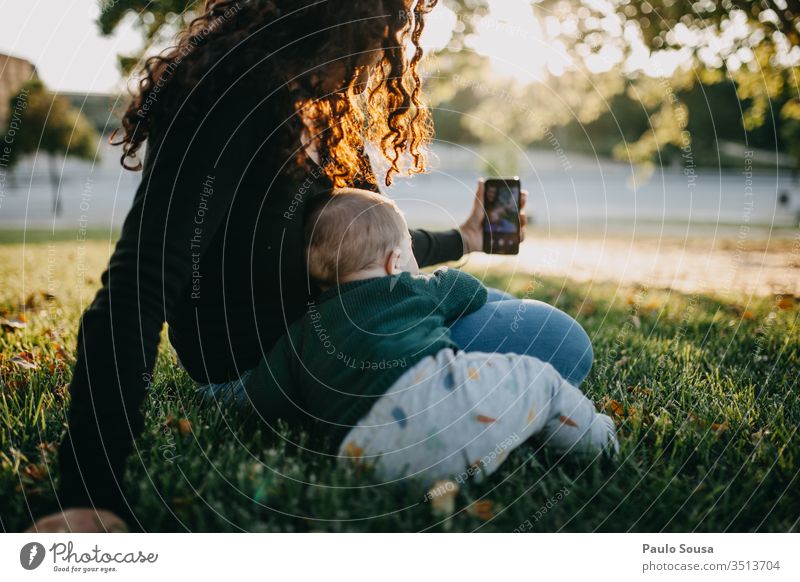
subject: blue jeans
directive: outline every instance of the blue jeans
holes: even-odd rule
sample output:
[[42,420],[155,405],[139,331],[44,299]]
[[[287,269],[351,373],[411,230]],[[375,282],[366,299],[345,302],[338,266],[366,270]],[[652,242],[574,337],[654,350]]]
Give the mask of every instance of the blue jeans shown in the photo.
[[512,353],[532,356],[549,363],[568,381],[576,387],[580,385],[589,373],[593,362],[593,351],[590,339],[584,330],[572,317],[552,306],[537,300],[518,299],[507,293],[490,288],[488,301],[482,308],[453,322],[450,327],[453,339],[465,351]]
[[[593,351],[589,337],[580,325],[570,316],[554,307],[537,300],[520,299],[499,290],[490,288],[487,303],[476,311],[453,322],[450,327],[453,339],[462,350],[492,353],[513,353],[532,356],[549,363],[568,381],[575,386],[579,386],[589,373],[593,360]],[[227,402],[231,400],[242,406],[247,405],[247,397],[244,391],[244,383],[252,370],[246,370],[238,380],[201,386],[197,391],[206,399]]]

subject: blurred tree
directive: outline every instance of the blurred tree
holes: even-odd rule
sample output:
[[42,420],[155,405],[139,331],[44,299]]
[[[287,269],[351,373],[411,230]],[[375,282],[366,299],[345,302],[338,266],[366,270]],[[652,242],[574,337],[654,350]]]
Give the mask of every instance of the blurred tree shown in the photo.
[[[733,81],[742,109],[740,114],[743,134],[768,122],[775,125],[778,117],[788,120],[800,120],[800,3],[796,0],[655,0],[640,2],[625,0],[539,0],[533,3],[534,12],[551,33],[549,41],[566,43],[571,53],[582,57],[577,67],[611,66],[624,72],[632,82],[627,89],[629,96],[641,103],[650,116],[650,126],[636,142],[618,146],[616,155],[639,162],[647,161],[668,144],[682,148],[687,138],[688,109],[679,94],[690,90],[697,84],[711,85],[729,80]],[[659,66],[665,55],[680,63],[674,70]],[[777,102],[780,111],[772,110]]]
[[53,212],[57,217],[61,214],[62,208],[59,196],[60,174],[58,167],[58,160],[68,157],[90,160],[95,159],[99,135],[78,109],[73,108],[66,98],[49,92],[40,80],[36,79],[25,84],[10,101],[11,121],[5,131],[4,142],[12,144],[9,148],[8,167],[12,169],[25,155],[43,152],[47,154],[50,180],[53,191]]
[[131,19],[135,28],[139,30],[143,38],[144,44],[138,52],[125,55],[118,55],[118,62],[123,73],[130,73],[143,55],[154,47],[166,46],[170,38],[191,21],[204,7],[206,0],[161,0],[157,3],[150,0],[98,0],[100,12],[97,22],[102,34],[109,35],[127,18]]
[[[468,49],[470,36],[476,32],[479,20],[490,14],[488,0],[441,0],[458,15],[451,40],[429,65],[428,91],[447,136],[460,124],[465,135],[487,139],[501,135],[513,135],[521,141],[546,138],[554,127],[572,122],[591,123],[609,111],[609,100],[623,93],[640,106],[650,124],[634,141],[622,141],[614,151],[618,157],[641,163],[651,161],[664,147],[684,147],[692,134],[686,130],[690,112],[681,97],[696,87],[732,81],[742,105],[741,138],[746,141],[748,132],[768,122],[777,127],[778,118],[800,121],[800,0],[655,0],[638,2],[631,0],[527,0],[541,25],[542,42],[563,48],[572,63],[563,70],[534,85],[512,81],[492,81],[486,61]],[[98,0],[102,11],[97,21],[103,34],[110,34],[126,18],[132,18],[145,40],[141,53],[119,57],[123,70],[127,73],[144,53],[167,44],[169,38],[204,8],[207,0],[115,0]],[[786,130],[786,139],[792,141],[797,132]],[[474,101],[473,109],[459,109]]]

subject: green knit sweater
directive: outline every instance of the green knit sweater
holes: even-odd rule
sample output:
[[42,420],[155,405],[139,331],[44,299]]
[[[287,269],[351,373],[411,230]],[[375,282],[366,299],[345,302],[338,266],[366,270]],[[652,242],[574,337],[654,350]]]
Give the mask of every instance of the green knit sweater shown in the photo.
[[458,270],[443,268],[430,275],[412,276],[408,273],[345,283],[320,295],[316,302],[307,303],[306,315],[292,325],[266,358],[262,359],[245,383],[246,392],[261,417],[269,422],[281,419],[291,423],[312,421],[319,434],[336,446],[397,379],[420,360],[445,348],[457,349],[447,326],[450,322],[481,307],[487,300],[487,289],[474,277]]

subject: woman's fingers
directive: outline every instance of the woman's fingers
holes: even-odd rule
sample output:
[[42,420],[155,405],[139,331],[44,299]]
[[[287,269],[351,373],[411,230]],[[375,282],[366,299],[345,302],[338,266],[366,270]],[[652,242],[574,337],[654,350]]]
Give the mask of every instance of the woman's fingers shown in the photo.
[[483,226],[484,216],[484,180],[479,178],[473,203],[473,207],[470,215],[466,222],[460,228],[462,238],[464,242],[464,252],[467,253],[478,251],[482,249]]
[[520,194],[520,241],[524,241],[525,237],[525,232],[528,221],[527,216],[525,209],[527,203],[528,193],[526,190],[522,190]]
[[478,226],[482,225],[484,217],[484,200],[485,184],[482,178],[478,180],[470,221]]

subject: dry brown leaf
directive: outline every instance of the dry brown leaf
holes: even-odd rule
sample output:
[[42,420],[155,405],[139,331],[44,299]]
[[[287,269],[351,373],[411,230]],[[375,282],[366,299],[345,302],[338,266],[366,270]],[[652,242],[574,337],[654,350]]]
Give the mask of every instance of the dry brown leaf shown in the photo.
[[692,413],[688,413],[688,419],[700,429],[705,431],[709,428],[718,434],[721,434],[728,430],[729,424],[727,420],[720,423],[710,423],[704,420]]
[[491,500],[484,499],[474,502],[468,509],[468,513],[484,521],[487,521],[493,518],[493,503]]
[[38,369],[38,364],[34,360],[32,355],[28,352],[23,352],[13,357],[8,360],[21,368],[33,370]]
[[626,388],[631,394],[635,394],[639,396],[647,397],[652,396],[652,389],[642,387],[638,385],[630,385]]
[[768,439],[771,434],[770,429],[762,428],[755,432],[750,435],[751,441],[754,444],[760,444],[764,440]]
[[193,430],[191,422],[185,418],[181,418],[178,422],[178,427],[179,433],[183,436],[190,434]]
[[69,356],[67,352],[61,344],[56,342],[52,342],[52,347],[55,353],[57,359],[62,360],[67,360]]
[[782,296],[778,301],[776,305],[780,309],[785,310],[789,310],[794,308],[795,302],[795,298],[792,296]]
[[40,480],[44,478],[47,474],[46,468],[43,465],[29,464],[23,468],[23,475],[31,479],[36,480]]
[[621,419],[625,417],[625,412],[623,404],[616,400],[610,398],[606,398],[603,402],[603,408],[607,414],[615,418]]
[[716,434],[721,434],[728,430],[729,426],[729,425],[728,421],[724,421],[721,423],[712,423],[711,426],[712,430],[713,430],[718,433]]

